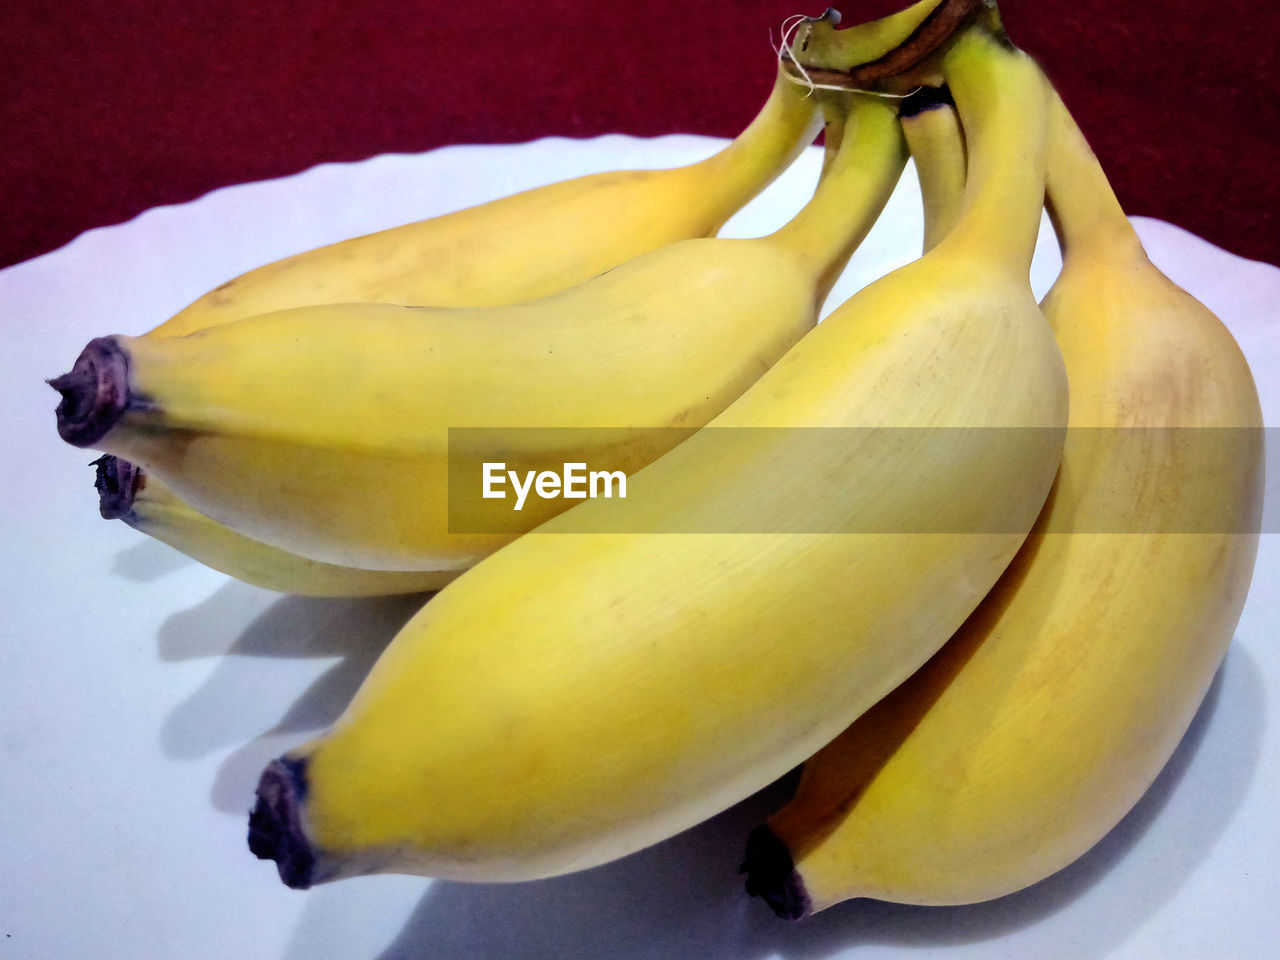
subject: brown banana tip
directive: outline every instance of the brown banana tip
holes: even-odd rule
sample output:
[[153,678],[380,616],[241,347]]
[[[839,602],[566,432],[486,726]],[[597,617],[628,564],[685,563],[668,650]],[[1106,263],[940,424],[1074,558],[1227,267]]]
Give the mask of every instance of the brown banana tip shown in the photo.
[[762,897],[779,918],[789,920],[801,920],[812,912],[812,902],[795,867],[788,847],[764,824],[753,829],[747,838],[745,859],[739,871],[746,874],[745,888],[748,895]]
[[95,486],[99,496],[99,510],[103,519],[124,519],[131,513],[137,493],[145,484],[145,475],[141,468],[113,455],[104,455],[90,464],[96,467]]
[[130,399],[128,384],[128,357],[113,337],[92,339],[81,353],[70,372],[46,382],[62,395],[56,411],[58,431],[63,440],[77,447],[91,447],[108,433],[127,407]]
[[278,758],[269,764],[261,776],[256,791],[257,801],[249,816],[248,847],[259,859],[275,860],[281,881],[290,888],[304,890],[312,886],[316,857],[301,823],[301,810],[307,791],[305,760]]

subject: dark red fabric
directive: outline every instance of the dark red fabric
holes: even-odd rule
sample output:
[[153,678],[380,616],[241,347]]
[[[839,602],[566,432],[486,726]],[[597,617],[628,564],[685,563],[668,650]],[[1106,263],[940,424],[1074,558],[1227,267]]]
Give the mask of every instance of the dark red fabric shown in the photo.
[[[219,186],[286,175],[325,161],[355,160],[388,151],[417,152],[452,143],[523,141],[545,135],[585,137],[607,132],[654,135],[676,131],[731,136],[749,119],[767,92],[773,73],[770,35],[789,14],[822,12],[787,0],[659,0],[627,4],[538,0],[474,3],[400,0],[116,0],[12,0],[0,6],[0,210],[0,266],[61,246],[87,228],[121,222],[154,205],[187,201]],[[1280,13],[1262,0],[1128,3],[1098,0],[1005,0],[1002,6],[1010,35],[1042,61],[1083,125],[1129,212],[1169,219],[1236,253],[1279,263],[1280,117],[1274,93]],[[878,16],[905,5],[905,0],[860,0],[845,6],[846,23]]]

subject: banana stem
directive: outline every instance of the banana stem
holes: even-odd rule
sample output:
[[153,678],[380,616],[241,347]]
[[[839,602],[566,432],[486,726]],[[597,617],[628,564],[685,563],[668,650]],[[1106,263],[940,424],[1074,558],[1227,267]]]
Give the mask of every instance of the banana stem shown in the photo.
[[1047,84],[1037,65],[1021,51],[976,25],[960,34],[943,59],[943,72],[957,105],[968,148],[968,168],[960,219],[942,244],[979,253],[1023,275],[1029,271],[1043,208],[1045,158],[1048,118]]
[[806,97],[805,91],[787,77],[780,66],[772,90],[765,104],[750,123],[735,139],[714,155],[686,169],[691,174],[701,179],[711,170],[717,185],[717,195],[724,198],[723,204],[711,213],[712,218],[723,224],[739,207],[741,196],[771,181],[814,141],[821,126],[822,118],[812,98]]
[[817,282],[819,303],[825,298],[851,254],[870,230],[891,193],[906,162],[906,148],[894,105],[880,97],[842,92],[826,98],[826,108],[844,117],[839,144],[809,202],[787,223],[766,240],[796,252],[812,263]]
[[915,164],[923,201],[924,225],[923,252],[927,252],[949,233],[959,218],[965,184],[967,163],[963,135],[950,93],[946,88],[925,87],[903,101],[899,114],[905,136]]
[[987,10],[990,19],[995,20],[993,0],[921,0],[913,6],[890,16],[837,31],[833,24],[818,22],[806,26],[797,36],[798,62],[815,82],[868,89],[881,81],[900,77],[919,66],[941,47],[968,21],[980,11]]
[[1094,249],[1105,239],[1130,245],[1137,242],[1137,237],[1096,157],[1060,97],[1053,91],[1050,97],[1050,131],[1046,159],[1046,189],[1049,214],[1065,258],[1075,251]]

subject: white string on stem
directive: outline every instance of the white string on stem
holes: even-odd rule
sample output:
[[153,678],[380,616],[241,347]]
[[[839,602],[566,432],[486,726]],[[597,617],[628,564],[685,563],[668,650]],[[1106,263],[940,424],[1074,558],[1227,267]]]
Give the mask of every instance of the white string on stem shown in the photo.
[[770,39],[780,68],[785,76],[793,82],[808,89],[807,97],[817,90],[826,90],[859,93],[891,99],[904,99],[923,88],[919,85],[906,93],[897,93],[859,88],[837,84],[819,83],[813,80],[804,66],[794,56],[792,42],[795,34],[804,23],[823,19],[804,15],[793,15],[784,20],[781,29],[781,44],[776,46],[772,42],[772,31],[770,31]]

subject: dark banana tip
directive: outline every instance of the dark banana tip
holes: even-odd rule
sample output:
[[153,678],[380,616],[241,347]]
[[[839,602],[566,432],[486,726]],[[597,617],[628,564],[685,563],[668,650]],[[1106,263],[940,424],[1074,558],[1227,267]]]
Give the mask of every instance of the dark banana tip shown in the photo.
[[127,461],[112,455],[104,455],[90,464],[96,467],[95,486],[99,496],[99,508],[101,516],[108,520],[125,518],[132,510],[137,493],[145,483],[145,475],[141,468]]
[[789,849],[765,824],[753,829],[747,838],[745,859],[739,871],[746,874],[745,889],[748,894],[763,898],[778,917],[788,920],[801,920],[811,913],[812,903],[796,870]]
[[903,119],[912,117],[931,109],[947,106],[954,106],[954,101],[948,87],[944,86],[940,87],[922,86],[903,99],[899,107],[899,117]]
[[256,791],[256,803],[249,817],[248,843],[250,851],[260,858],[276,861],[280,879],[290,888],[304,890],[312,885],[316,857],[301,825],[301,808],[306,796],[306,761],[280,757],[269,764],[261,776]]
[[77,447],[91,447],[107,434],[127,407],[129,400],[127,355],[112,336],[91,340],[81,353],[70,372],[47,381],[62,397],[56,411],[59,436],[65,441]]

